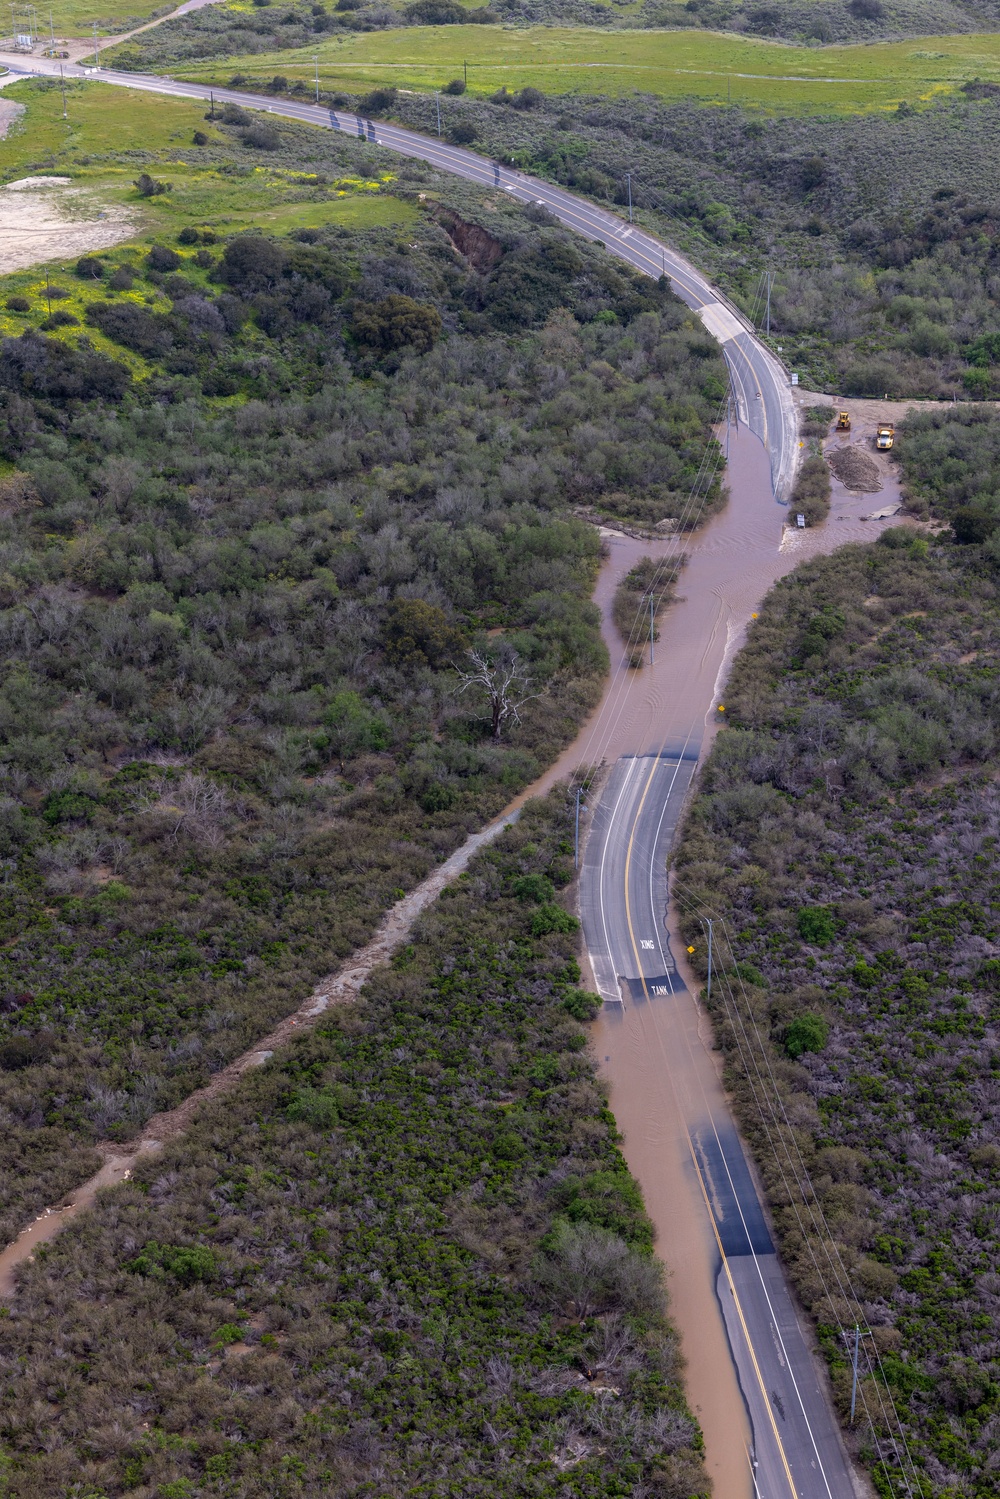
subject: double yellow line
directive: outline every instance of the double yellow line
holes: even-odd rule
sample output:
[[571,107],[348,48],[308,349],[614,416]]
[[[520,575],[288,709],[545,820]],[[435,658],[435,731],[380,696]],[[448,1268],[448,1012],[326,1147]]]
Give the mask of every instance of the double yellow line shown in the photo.
[[[776,1423],[772,1406],[753,1345],[749,1330],[719,1233],[704,1179],[686,1122],[684,1122],[684,1133],[687,1146],[737,1312],[788,1485],[791,1499],[799,1499],[782,1440]],[[651,1000],[633,927],[630,897],[630,871],[636,831],[660,758],[658,754],[653,760],[638,806],[633,816],[626,852],[624,879],[624,893],[626,920],[636,966],[646,1001]]]

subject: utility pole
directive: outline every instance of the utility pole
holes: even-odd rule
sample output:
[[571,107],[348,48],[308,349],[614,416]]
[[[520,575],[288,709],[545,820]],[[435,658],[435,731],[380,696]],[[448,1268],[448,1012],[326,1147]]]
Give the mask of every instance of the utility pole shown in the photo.
[[210,90],[210,109],[209,118],[213,120],[215,119],[214,99],[214,90]]
[[440,139],[442,132],[440,101],[440,91],[436,91],[435,95],[437,118],[437,132]]
[[627,172],[628,208],[629,223],[633,223],[632,195],[631,188],[631,174]]
[[97,36],[97,23],[95,19],[93,23],[94,46],[95,54],[95,67],[100,68],[99,53],[99,46]]
[[60,74],[63,109],[63,114],[62,116],[64,120],[68,118],[67,114],[66,93],[65,86],[64,69],[62,64],[60,64]]
[[53,12],[50,10],[50,31],[51,47],[54,54],[55,48],[54,21]]
[[767,337],[770,337],[770,320],[771,298],[772,274],[769,270],[765,273],[767,279],[766,283],[767,287],[766,314],[766,331]]
[[707,982],[706,1003],[710,1003],[711,993],[713,950],[713,919],[707,919],[706,922],[708,929],[708,965]]
[[581,811],[586,812],[587,808],[581,805],[581,798],[584,793],[584,787],[577,785],[575,792],[575,827],[574,850],[574,867],[577,871],[579,867],[579,839],[580,817]]
[[315,55],[313,59],[315,67],[315,101],[318,106],[319,103],[320,87],[318,59],[318,55]]
[[652,591],[649,596],[650,623],[649,628],[650,656],[650,666],[654,666],[654,639],[655,629],[654,596]]
[[859,1327],[856,1323],[854,1331],[854,1342],[852,1362],[853,1373],[850,1418],[850,1423],[853,1427],[855,1418],[858,1377],[859,1333]]

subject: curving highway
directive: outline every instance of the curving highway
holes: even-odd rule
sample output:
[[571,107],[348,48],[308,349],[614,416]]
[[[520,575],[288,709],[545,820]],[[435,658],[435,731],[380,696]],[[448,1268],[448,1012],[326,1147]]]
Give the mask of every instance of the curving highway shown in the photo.
[[[759,1499],[855,1499],[857,1490],[818,1364],[789,1294],[747,1160],[693,1017],[698,1013],[674,962],[667,930],[667,857],[705,738],[706,717],[713,712],[713,683],[678,664],[663,712],[644,751],[617,760],[594,811],[581,874],[581,913],[594,979],[605,1001],[602,1040],[613,1048],[618,1025],[621,1052],[638,1046],[653,1089],[671,1100],[673,1136],[685,1192],[682,1212],[703,1231],[699,1253],[710,1262],[720,1336],[737,1375],[746,1424],[728,1438],[747,1447],[742,1491]],[[796,416],[787,375],[738,311],[684,258],[636,225],[552,185],[437,139],[328,108],[161,78],[65,65],[66,75],[162,94],[237,103],[350,134],[527,202],[539,202],[571,230],[604,244],[609,252],[646,274],[666,276],[724,349],[739,418],[767,449],[774,498],[786,503],[794,474],[797,445]],[[0,53],[11,72],[59,76],[58,62]],[[641,1175],[648,1196],[658,1197],[656,1152]],[[745,463],[747,449],[737,441],[732,460]],[[735,1488],[719,1499],[739,1499]]]
[[[787,499],[794,471],[796,447],[796,419],[787,375],[778,361],[754,336],[749,322],[684,258],[644,230],[552,184],[490,161],[471,151],[381,121],[375,122],[324,106],[177,81],[161,77],[87,68],[67,63],[62,65],[67,77],[90,78],[109,84],[180,97],[236,103],[322,127],[332,128],[414,158],[471,181],[507,192],[520,202],[540,202],[568,228],[605,245],[609,252],[642,272],[653,276],[668,275],[675,292],[698,314],[707,330],[721,343],[729,368],[740,419],[766,444],[771,456],[773,486],[778,499]],[[14,53],[0,53],[0,62],[14,74],[60,76],[60,63]]]

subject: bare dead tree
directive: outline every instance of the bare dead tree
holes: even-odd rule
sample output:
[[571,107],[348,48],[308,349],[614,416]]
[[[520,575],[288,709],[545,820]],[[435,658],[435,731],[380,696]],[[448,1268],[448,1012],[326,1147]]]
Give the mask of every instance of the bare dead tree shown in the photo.
[[494,657],[487,656],[483,651],[469,650],[466,654],[472,669],[468,671],[456,666],[461,681],[456,691],[461,695],[472,689],[477,689],[484,694],[488,705],[488,712],[480,716],[491,724],[493,741],[500,741],[505,725],[509,722],[516,725],[520,723],[519,711],[525,703],[542,695],[526,691],[532,684],[523,663],[515,650],[508,647],[503,649]]

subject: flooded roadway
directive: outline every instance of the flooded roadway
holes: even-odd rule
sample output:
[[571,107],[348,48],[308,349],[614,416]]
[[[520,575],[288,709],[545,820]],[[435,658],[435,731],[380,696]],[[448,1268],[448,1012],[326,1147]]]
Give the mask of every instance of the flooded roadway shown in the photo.
[[[601,608],[613,668],[600,706],[572,746],[532,791],[536,794],[583,765],[614,766],[622,756],[647,755],[669,745],[685,748],[689,777],[711,741],[726,675],[753,613],[772,584],[802,562],[851,541],[869,541],[894,521],[871,522],[862,518],[899,496],[893,474],[877,496],[851,494],[835,481],[830,516],[823,525],[805,530],[788,529],[789,512],[772,497],[770,461],[761,443],[743,428],[730,434],[729,501],[724,510],[691,536],[650,543],[612,534],[594,598]],[[684,984],[667,1004],[606,1005],[594,1026],[594,1051],[610,1088],[610,1104],[624,1136],[624,1155],[642,1187],[658,1236],[658,1250],[668,1267],[672,1317],[678,1328],[687,1365],[688,1394],[705,1434],[706,1456],[717,1494],[729,1499],[750,1499],[755,1491],[748,1458],[752,1431],[723,1313],[718,1246],[698,1173],[691,1170],[691,1132],[707,1118],[728,1123],[729,1113],[708,1021],[694,1000],[699,984],[678,964]],[[641,556],[670,558],[681,550],[690,558],[677,584],[677,598],[661,618],[654,665],[629,669],[633,647],[621,641],[610,620],[610,607],[617,584]],[[590,982],[604,993],[609,986],[591,973]],[[757,1422],[768,1419],[757,1402]]]
[[[678,738],[702,756],[714,730],[719,691],[752,613],[771,585],[805,559],[831,551],[847,541],[872,540],[888,522],[865,522],[862,517],[894,497],[890,484],[877,496],[852,495],[835,484],[831,515],[823,526],[803,531],[785,529],[789,511],[773,500],[769,457],[760,442],[743,428],[730,432],[729,503],[703,529],[685,537],[651,543],[611,533],[595,592],[613,667],[600,705],[559,761],[524,795],[539,795],[581,765],[607,764]],[[707,1459],[718,1497],[748,1499],[754,1491],[747,1459],[750,1431],[716,1288],[717,1257],[711,1225],[688,1165],[686,1122],[696,1115],[725,1118],[728,1112],[707,1021],[691,997],[697,988],[688,974],[688,989],[670,1011],[649,1006],[604,1012],[594,1025],[594,1051],[608,1083],[629,1164],[642,1186],[670,1277],[672,1311],[687,1362],[688,1394],[705,1433]],[[680,550],[690,558],[679,579],[676,599],[661,618],[654,665],[630,670],[631,652],[611,623],[611,603],[618,583],[641,556],[672,557]],[[190,1123],[199,1095],[146,1126],[146,1137],[131,1148],[118,1146],[100,1173],[59,1209],[46,1212],[0,1255],[0,1297],[14,1293],[16,1266],[92,1200],[96,1189],[123,1177],[142,1157]],[[404,939],[415,916],[500,826],[512,820],[523,796],[494,827],[478,834],[387,917],[384,929],[370,946],[371,967]],[[369,970],[368,950],[352,960],[350,972],[328,981],[277,1032],[234,1063],[205,1091],[220,1092],[292,1035],[289,1026],[311,1024],[341,986],[355,993]]]

